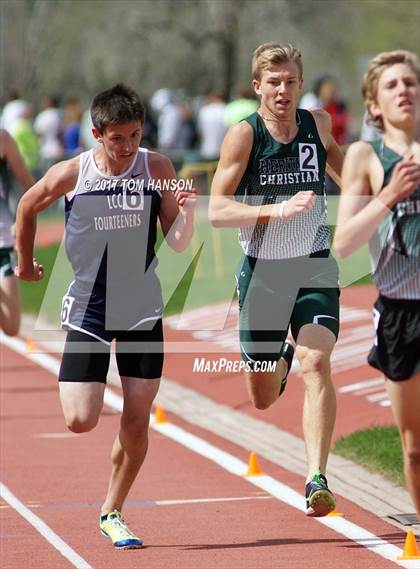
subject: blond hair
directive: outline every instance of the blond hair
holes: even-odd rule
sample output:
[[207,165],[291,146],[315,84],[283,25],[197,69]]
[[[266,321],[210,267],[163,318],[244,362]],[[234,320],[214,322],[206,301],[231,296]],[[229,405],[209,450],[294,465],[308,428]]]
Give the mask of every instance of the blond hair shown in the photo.
[[299,71],[299,78],[302,78],[303,72],[303,65],[300,51],[296,48],[289,44],[281,44],[271,42],[260,45],[254,52],[252,62],[252,75],[255,80],[260,80],[262,72],[273,64],[277,65],[292,62],[296,63]]
[[394,50],[396,51],[383,52],[374,57],[369,63],[368,68],[363,78],[361,89],[368,115],[367,123],[383,131],[384,126],[382,117],[376,117],[371,114],[370,105],[377,102],[377,98],[379,79],[385,69],[396,64],[407,64],[412,70],[420,83],[420,62],[418,58],[414,53],[404,50]]

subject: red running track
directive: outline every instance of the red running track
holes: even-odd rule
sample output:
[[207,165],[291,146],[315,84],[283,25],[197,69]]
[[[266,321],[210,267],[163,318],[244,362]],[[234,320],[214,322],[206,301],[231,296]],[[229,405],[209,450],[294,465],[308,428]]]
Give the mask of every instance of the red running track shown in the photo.
[[[105,408],[98,427],[90,434],[73,436],[65,431],[58,399],[56,377],[7,348],[2,347],[1,391],[2,411],[1,445],[2,481],[26,506],[38,516],[95,569],[121,568],[178,569],[300,569],[307,566],[321,569],[388,568],[397,566],[312,519],[308,519],[299,511],[269,496],[251,484],[247,479],[230,474],[212,462],[151,430],[149,454],[143,469],[130,494],[125,513],[131,527],[141,535],[147,545],[143,550],[117,551],[98,532],[98,512],[107,484],[110,446],[118,427],[119,416],[114,412]],[[1,568],[6,569],[60,569],[72,566],[40,534],[9,506],[1,501]],[[341,503],[348,519],[392,543],[402,546],[403,536],[399,531],[344,499]],[[246,462],[245,450],[207,432],[193,427],[179,418],[170,416],[171,421]],[[266,473],[301,493],[304,480],[267,461],[262,461],[261,466]],[[217,500],[210,502],[156,505],[157,500]],[[220,501],[232,497],[249,498],[249,500]]]

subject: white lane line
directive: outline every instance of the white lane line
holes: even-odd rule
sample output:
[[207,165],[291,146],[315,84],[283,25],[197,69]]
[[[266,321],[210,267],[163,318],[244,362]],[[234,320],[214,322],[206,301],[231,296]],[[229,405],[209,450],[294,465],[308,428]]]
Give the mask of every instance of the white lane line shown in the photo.
[[384,392],[377,393],[367,396],[366,400],[367,399],[370,402],[377,402],[379,401],[388,399],[388,395],[386,391],[382,391]]
[[383,385],[379,386],[376,386],[364,389],[356,390],[353,394],[358,397],[363,396],[370,394],[384,391],[383,386]]
[[[262,496],[250,496],[234,497],[212,498],[181,499],[177,500],[169,500],[145,501],[139,502],[129,501],[125,504],[128,506],[162,506],[185,505],[232,502],[262,500],[272,500],[274,496],[268,495],[264,495]],[[51,508],[51,505],[47,505],[36,502],[28,502],[25,504],[31,508]],[[8,504],[1,504],[0,509],[9,509],[12,507]],[[100,506],[100,503],[96,504],[90,502],[89,507]],[[81,507],[86,507],[85,503],[78,506]],[[55,508],[60,509],[59,505],[54,505]],[[61,506],[63,508],[67,506]]]
[[37,516],[22,503],[4,484],[0,482],[0,494],[3,499],[40,533],[50,544],[58,550],[60,554],[64,557],[77,569],[94,569],[91,565],[79,555],[52,530],[42,519]]
[[46,354],[40,353],[34,353],[27,350],[27,344],[22,340],[16,337],[11,337],[7,336],[0,330],[0,343],[3,344],[24,356],[35,363],[54,374],[58,376],[60,365],[59,361],[55,358]]
[[236,497],[216,498],[194,499],[172,500],[164,500],[156,501],[151,505],[164,506],[176,505],[195,504],[211,503],[230,502],[245,501],[256,500],[263,500],[272,499],[272,496],[248,496],[244,497]]
[[382,386],[386,383],[383,377],[379,377],[381,378],[376,378],[368,380],[360,381],[356,383],[348,384],[344,386],[338,388],[338,393],[347,393],[359,390],[364,388],[376,386]]
[[[230,454],[212,445],[203,439],[171,423],[154,423],[155,417],[152,413],[150,427],[187,448],[215,463],[225,470],[242,478],[247,469],[247,464]],[[336,517],[327,518],[312,518],[317,522],[329,527],[338,533],[358,543],[374,553],[393,562],[398,565],[407,569],[418,569],[417,560],[396,560],[397,556],[401,555],[402,550],[361,527],[345,519]],[[264,476],[246,477],[248,482],[272,495],[281,501],[303,512],[305,511],[305,499],[293,489],[269,476]],[[118,411],[122,411],[123,405],[123,398],[106,387],[104,400],[107,405]],[[35,354],[27,354],[24,342],[13,338],[9,338],[2,335],[0,339],[4,340],[5,344],[31,359]],[[48,355],[36,354],[37,360],[38,364],[55,374],[59,363]]]
[[79,434],[68,432],[69,433],[64,432],[60,432],[58,433],[43,433],[33,434],[32,437],[35,438],[60,439],[65,438],[74,438],[79,436]]

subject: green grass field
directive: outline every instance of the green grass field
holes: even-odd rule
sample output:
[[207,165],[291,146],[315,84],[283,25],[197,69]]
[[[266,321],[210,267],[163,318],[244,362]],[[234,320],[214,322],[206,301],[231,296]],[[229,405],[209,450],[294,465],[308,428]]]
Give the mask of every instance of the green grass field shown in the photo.
[[334,452],[372,470],[381,474],[392,481],[404,486],[403,465],[403,460],[402,451],[398,429],[393,426],[376,426],[365,430],[356,431],[348,436],[338,439],[333,449]]

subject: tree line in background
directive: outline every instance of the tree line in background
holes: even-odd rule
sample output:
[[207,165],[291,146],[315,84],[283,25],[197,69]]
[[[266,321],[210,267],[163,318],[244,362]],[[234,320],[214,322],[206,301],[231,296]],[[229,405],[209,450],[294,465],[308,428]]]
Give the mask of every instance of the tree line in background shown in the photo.
[[24,97],[36,105],[45,94],[77,95],[87,103],[95,92],[119,81],[126,81],[147,97],[160,87],[183,90],[188,95],[203,94],[211,89],[232,97],[237,87],[250,84],[250,58],[255,47],[265,41],[291,42],[303,52],[307,90],[317,75],[327,72],[338,78],[343,96],[360,110],[359,84],[368,58],[380,51],[402,48],[418,52],[420,45],[420,3],[416,0],[118,0],[4,0],[0,2],[1,96],[2,102],[12,88],[19,90]]

